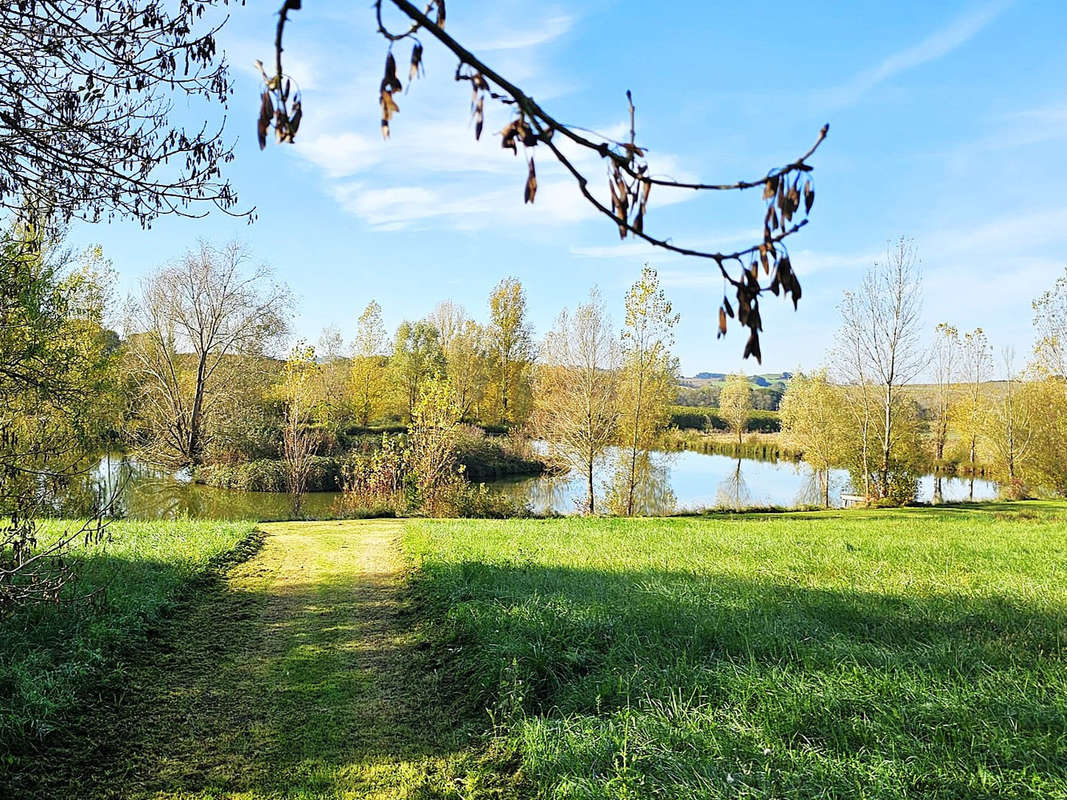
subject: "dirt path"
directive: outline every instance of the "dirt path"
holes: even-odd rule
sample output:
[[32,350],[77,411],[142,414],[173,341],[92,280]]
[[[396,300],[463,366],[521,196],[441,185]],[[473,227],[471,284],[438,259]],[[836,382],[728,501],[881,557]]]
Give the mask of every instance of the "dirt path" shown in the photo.
[[465,735],[441,707],[435,670],[411,670],[415,646],[403,605],[401,564],[396,545],[403,523],[392,521],[267,524],[262,551],[188,603],[121,682],[125,695],[88,712],[82,727],[69,731],[57,751],[64,768],[40,779],[33,792],[47,791],[49,796],[148,798],[374,797],[441,796],[463,751]]

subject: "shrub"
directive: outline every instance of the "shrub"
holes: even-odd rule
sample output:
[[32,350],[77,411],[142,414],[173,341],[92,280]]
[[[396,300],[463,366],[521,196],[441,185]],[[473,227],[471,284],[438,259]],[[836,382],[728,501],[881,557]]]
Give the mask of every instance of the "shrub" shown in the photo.
[[[724,419],[711,409],[702,410],[683,406],[674,406],[671,413],[670,425],[681,430],[716,431],[725,431],[728,427]],[[780,415],[774,411],[755,411],[750,414],[745,424],[745,432],[776,433],[781,431]]]
[[534,457],[526,440],[517,434],[510,434],[503,437],[489,436],[480,428],[464,425],[456,429],[456,460],[464,469],[466,477],[473,482],[488,481],[519,475],[540,475],[546,470],[544,462]]
[[777,412],[765,411],[752,413],[748,418],[745,425],[745,430],[749,432],[772,433],[777,433],[781,431],[781,423],[780,418]]
[[[260,459],[237,465],[215,464],[206,465],[197,469],[195,476],[197,482],[218,488],[246,491],[273,492],[287,492],[286,468],[283,461],[276,459]],[[314,456],[311,461],[307,484],[307,491],[341,491],[342,469],[340,460],[334,457]]]

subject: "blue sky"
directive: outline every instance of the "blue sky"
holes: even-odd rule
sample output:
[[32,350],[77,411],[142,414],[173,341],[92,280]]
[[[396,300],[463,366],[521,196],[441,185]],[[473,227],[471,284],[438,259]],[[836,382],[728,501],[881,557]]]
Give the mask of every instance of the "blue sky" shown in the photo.
[[[349,339],[360,311],[372,297],[381,303],[388,326],[425,315],[439,300],[452,299],[484,319],[488,291],[506,274],[522,279],[536,333],[543,334],[561,308],[580,302],[595,283],[619,320],[623,294],[646,260],[656,266],[681,317],[676,348],[684,372],[812,368],[823,363],[837,325],[836,305],[895,236],[914,237],[924,266],[926,322],[985,328],[995,346],[1012,345],[1023,355],[1032,347],[1031,302],[1067,267],[1067,6],[1060,0],[804,2],[724,3],[589,2],[565,4],[459,0],[449,4],[448,29],[500,72],[518,82],[559,120],[618,135],[626,122],[625,89],[635,94],[639,140],[655,173],[712,180],[751,178],[804,152],[826,121],[831,135],[815,157],[817,197],[811,224],[793,240],[790,252],[805,289],[799,312],[769,296],[765,307],[764,366],[741,361],[742,336],[715,340],[716,312],[723,284],[705,265],[620,239],[610,223],[585,207],[571,181],[541,153],[537,204],[522,205],[525,166],[488,135],[476,144],[469,118],[469,88],[451,80],[456,63],[442,48],[426,41],[426,76],[401,97],[389,142],[380,139],[377,93],[385,51],[368,4],[311,0],[294,16],[287,38],[287,68],[304,89],[304,119],[296,145],[257,149],[254,130],[259,88],[253,61],[272,57],[275,2],[235,8],[221,38],[237,78],[227,129],[238,145],[229,173],[245,207],[256,206],[259,220],[251,226],[218,213],[201,220],[164,219],[147,231],[128,223],[75,226],[75,243],[99,242],[119,270],[122,293],[134,290],[140,277],[202,238],[219,241],[236,237],[292,287],[298,299],[295,334],[314,340],[325,325],[337,325]],[[759,195],[671,196],[653,194],[646,226],[681,243],[726,250],[753,241],[762,219]],[[487,134],[506,125],[509,112],[493,107],[487,113]],[[179,106],[177,118],[195,123],[205,111]]]

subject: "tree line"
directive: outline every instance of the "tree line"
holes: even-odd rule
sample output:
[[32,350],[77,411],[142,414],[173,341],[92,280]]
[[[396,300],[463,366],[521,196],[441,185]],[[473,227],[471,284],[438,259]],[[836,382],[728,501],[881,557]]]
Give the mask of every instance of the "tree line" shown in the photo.
[[841,321],[827,367],[793,377],[781,407],[783,430],[820,476],[823,503],[829,504],[829,476],[832,466],[848,467],[852,489],[869,503],[899,503],[914,500],[918,476],[931,468],[934,472],[934,502],[941,502],[944,475],[956,473],[969,478],[972,500],[976,475],[996,480],[1005,498],[1067,493],[1067,381],[1064,343],[1067,339],[1067,272],[1033,302],[1033,323],[1037,336],[1030,359],[1021,365],[1012,346],[995,351],[981,327],[965,333],[944,321],[929,335],[922,324],[922,282],[918,255],[911,241],[901,239],[889,245],[885,259],[868,270],[858,290],[846,292],[840,307]]
[[[490,291],[481,321],[450,300],[441,303],[423,318],[403,321],[389,334],[380,304],[372,299],[357,316],[350,340],[337,328],[327,327],[314,345],[303,340],[289,346],[293,305],[291,291],[238,246],[202,243],[143,278],[137,291],[121,305],[112,302],[114,271],[99,250],[93,251],[93,269],[79,271],[79,291],[95,305],[65,306],[63,324],[89,317],[100,344],[76,388],[91,401],[81,417],[56,407],[52,416],[76,421],[82,434],[71,460],[106,447],[126,448],[148,462],[207,476],[216,468],[266,460],[280,464],[297,506],[316,458],[358,444],[364,457],[382,449],[381,435],[405,437],[400,447],[411,447],[416,432],[456,431],[453,440],[472,429],[512,441],[544,440],[549,444],[540,458],[561,468],[580,470],[588,479],[584,509],[597,511],[596,468],[612,446],[626,452],[617,467],[623,489],[611,502],[612,511],[639,512],[639,486],[650,449],[668,422],[677,387],[677,362],[671,351],[677,320],[654,269],[647,266],[626,295],[621,326],[616,327],[596,290],[572,311],[564,310],[543,338],[534,337],[523,286],[515,277],[504,278]],[[41,249],[41,265],[63,248],[58,239]],[[49,272],[52,288],[65,287],[73,279]],[[58,360],[41,366],[52,377],[64,365]],[[456,462],[455,447],[444,461]],[[512,453],[530,453],[516,444]]]

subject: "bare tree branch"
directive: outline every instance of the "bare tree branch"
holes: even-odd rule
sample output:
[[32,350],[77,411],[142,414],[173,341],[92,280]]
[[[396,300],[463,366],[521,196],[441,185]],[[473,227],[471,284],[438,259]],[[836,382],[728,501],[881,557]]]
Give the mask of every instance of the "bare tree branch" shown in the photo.
[[[789,257],[786,240],[806,225],[815,198],[810,160],[827,136],[829,126],[823,125],[814,143],[800,157],[757,178],[726,183],[688,182],[653,176],[645,159],[646,149],[636,142],[635,109],[630,92],[626,93],[630,122],[629,141],[618,142],[556,119],[517,86],[470,51],[445,31],[445,0],[430,0],[423,10],[408,0],[388,0],[412,22],[405,29],[389,30],[382,19],[383,0],[373,0],[379,34],[389,43],[379,98],[383,136],[388,139],[392,117],[398,109],[394,96],[402,90],[393,49],[398,42],[412,40],[409,82],[421,75],[423,46],[417,35],[424,31],[458,59],[455,79],[472,84],[471,110],[477,139],[482,133],[486,97],[514,110],[515,117],[500,133],[502,147],[517,153],[519,143],[524,147],[528,169],[523,194],[525,203],[535,201],[537,186],[534,150],[542,144],[573,178],[586,201],[616,225],[622,238],[633,236],[665,250],[686,256],[711,260],[736,297],[738,322],[750,332],[743,354],[761,359],[759,333],[763,330],[758,300],[763,291],[791,296],[795,307],[801,296],[801,286]],[[762,239],[747,247],[727,253],[675,244],[670,236],[646,232],[645,221],[652,187],[696,191],[740,191],[762,187],[765,204]],[[280,10],[275,43],[275,75],[265,73],[259,121],[259,142],[265,147],[267,130],[274,127],[278,142],[293,142],[303,114],[298,90],[290,106],[291,79],[285,75],[282,60],[284,28],[290,12],[301,8],[300,0],[285,0]],[[610,205],[597,197],[590,187],[590,180],[560,146],[561,138],[606,162]],[[725,295],[719,313],[719,335],[726,334],[728,317],[735,317],[733,305]]]

